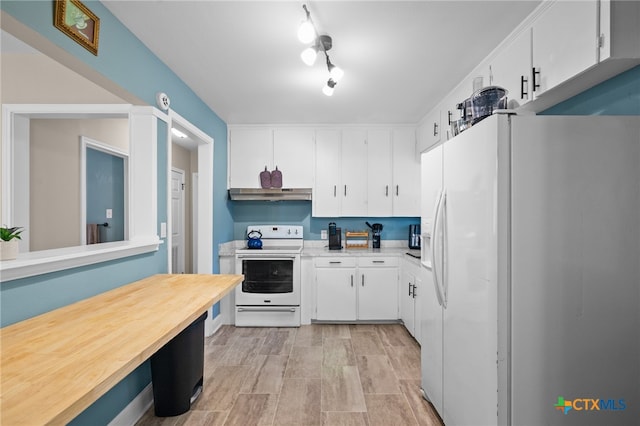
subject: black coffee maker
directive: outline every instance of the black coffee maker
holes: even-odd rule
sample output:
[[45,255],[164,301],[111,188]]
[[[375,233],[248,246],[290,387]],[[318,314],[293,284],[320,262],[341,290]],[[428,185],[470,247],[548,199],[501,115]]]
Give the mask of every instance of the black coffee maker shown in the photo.
[[380,248],[381,238],[381,232],[383,228],[383,225],[379,223],[370,224],[369,222],[365,222],[368,227],[371,228],[372,232],[372,247],[375,248]]

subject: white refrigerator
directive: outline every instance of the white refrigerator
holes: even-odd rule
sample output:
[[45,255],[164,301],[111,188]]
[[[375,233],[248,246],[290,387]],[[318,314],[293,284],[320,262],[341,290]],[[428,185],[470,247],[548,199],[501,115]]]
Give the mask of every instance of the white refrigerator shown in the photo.
[[640,117],[579,117],[494,115],[422,155],[422,197],[423,263],[426,280],[422,300],[422,389],[447,425],[638,425],[640,406]]

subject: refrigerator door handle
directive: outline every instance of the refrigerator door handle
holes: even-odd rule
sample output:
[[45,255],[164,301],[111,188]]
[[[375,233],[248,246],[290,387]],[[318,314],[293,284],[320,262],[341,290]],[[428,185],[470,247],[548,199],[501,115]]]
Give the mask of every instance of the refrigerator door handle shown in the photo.
[[440,251],[439,238],[439,229],[442,198],[444,192],[439,192],[436,203],[431,242],[431,256],[434,285],[439,305],[446,307],[444,299],[440,280],[439,271],[438,255]]
[[447,269],[447,244],[448,240],[447,231],[447,222],[446,201],[447,197],[446,188],[443,190],[442,199],[440,205],[440,226],[442,237],[441,253],[442,257],[442,265],[443,265],[440,283],[441,283],[441,291],[443,302],[443,306],[446,308],[448,300],[448,281],[446,273]]

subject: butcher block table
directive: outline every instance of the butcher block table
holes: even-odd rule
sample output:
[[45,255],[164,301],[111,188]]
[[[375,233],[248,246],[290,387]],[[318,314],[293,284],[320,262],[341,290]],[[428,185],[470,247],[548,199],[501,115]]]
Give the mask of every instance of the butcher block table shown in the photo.
[[0,363],[0,425],[20,425],[63,424],[69,422],[198,318],[211,306],[220,300],[242,281],[243,275],[194,275],[190,274],[152,276],[24,321],[0,329],[1,358]]

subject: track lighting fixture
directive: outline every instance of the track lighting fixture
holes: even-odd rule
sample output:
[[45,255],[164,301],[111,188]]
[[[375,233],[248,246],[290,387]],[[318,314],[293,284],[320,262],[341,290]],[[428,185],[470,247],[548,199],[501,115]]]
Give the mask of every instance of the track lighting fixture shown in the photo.
[[323,93],[328,96],[332,95],[336,84],[344,76],[344,71],[332,63],[327,52],[332,48],[332,38],[327,34],[319,35],[311,18],[310,13],[306,5],[302,5],[305,12],[305,17],[298,30],[298,37],[301,42],[306,44],[313,42],[313,44],[304,50],[300,55],[302,60],[306,65],[311,66],[315,63],[318,52],[322,51],[325,55],[327,68],[329,72],[330,77],[323,89]]

